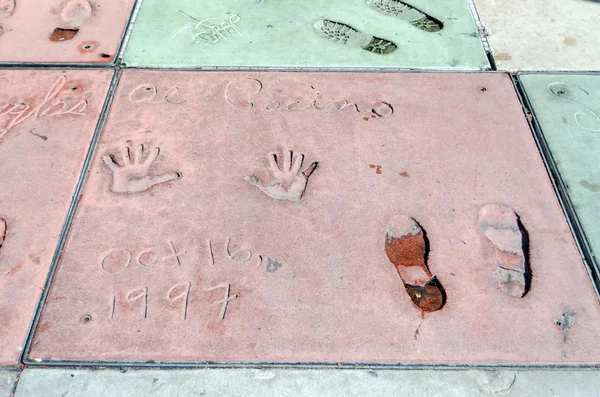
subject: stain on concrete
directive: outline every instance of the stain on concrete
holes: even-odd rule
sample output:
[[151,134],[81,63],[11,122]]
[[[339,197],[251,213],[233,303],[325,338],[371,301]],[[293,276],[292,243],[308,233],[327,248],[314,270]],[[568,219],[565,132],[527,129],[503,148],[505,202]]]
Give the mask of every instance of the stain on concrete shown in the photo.
[[380,165],[370,164],[369,167],[376,170],[376,174],[382,174],[382,166]]
[[589,190],[593,192],[600,192],[600,184],[598,184],[592,183],[586,180],[581,180],[580,183],[581,186],[588,190]]
[[266,271],[269,273],[273,273],[280,269],[283,265],[277,261],[271,258],[267,258],[267,262]]
[[575,320],[576,312],[571,309],[565,309],[559,317],[554,319],[554,323],[559,327],[563,335],[563,342],[566,343],[568,338],[568,333],[574,324]]
[[503,61],[507,61],[512,60],[512,56],[508,53],[504,52],[500,52],[494,55],[494,57],[495,60]]
[[563,44],[569,46],[577,46],[577,41],[574,37],[566,36],[563,41]]

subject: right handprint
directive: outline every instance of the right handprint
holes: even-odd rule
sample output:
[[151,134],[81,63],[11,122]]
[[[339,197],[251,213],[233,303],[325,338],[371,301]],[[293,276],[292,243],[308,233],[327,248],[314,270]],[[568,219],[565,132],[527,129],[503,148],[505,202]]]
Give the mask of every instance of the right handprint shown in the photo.
[[270,166],[268,170],[263,170],[244,178],[248,183],[256,187],[269,197],[280,200],[296,201],[300,201],[306,189],[308,179],[317,167],[318,163],[314,162],[308,167],[304,171],[300,171],[304,160],[304,154],[299,154],[295,156],[290,149],[283,156],[282,162],[276,153],[269,154],[268,158]]

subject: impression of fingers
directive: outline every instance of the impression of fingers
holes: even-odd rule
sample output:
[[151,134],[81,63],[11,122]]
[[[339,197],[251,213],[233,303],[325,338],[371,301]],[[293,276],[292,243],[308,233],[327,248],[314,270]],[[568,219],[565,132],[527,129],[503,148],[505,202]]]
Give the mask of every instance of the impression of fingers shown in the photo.
[[308,179],[317,167],[318,166],[318,162],[315,162],[311,164],[303,173]]
[[6,237],[7,225],[5,219],[1,218],[0,219],[0,247],[1,247],[4,241],[5,235]]
[[150,152],[148,156],[144,162],[143,163],[144,166],[146,167],[150,167],[153,162],[155,161],[158,156],[160,152],[160,148],[158,147],[154,147]]
[[151,178],[151,185],[154,185],[167,182],[178,179],[182,178],[182,173],[167,173],[169,174],[165,174]]
[[280,171],[277,161],[277,154],[275,153],[270,153],[268,157],[270,169],[276,172]]
[[129,165],[133,162],[131,162],[131,157],[130,148],[127,146],[122,149],[122,156],[124,165]]
[[142,163],[143,149],[143,144],[139,144],[136,148],[135,153],[135,157],[133,161],[133,162],[137,164],[141,164]]
[[102,156],[102,158],[103,161],[107,166],[110,170],[114,171],[118,169],[119,167],[118,163],[116,161],[112,155],[106,155]]
[[292,166],[291,173],[295,175],[299,173],[303,163],[304,157],[304,156],[302,153],[297,155],[296,156],[293,160],[293,164]]
[[287,173],[288,172],[292,169],[291,168],[293,153],[291,150],[287,150],[284,154],[283,165],[283,167],[282,171]]

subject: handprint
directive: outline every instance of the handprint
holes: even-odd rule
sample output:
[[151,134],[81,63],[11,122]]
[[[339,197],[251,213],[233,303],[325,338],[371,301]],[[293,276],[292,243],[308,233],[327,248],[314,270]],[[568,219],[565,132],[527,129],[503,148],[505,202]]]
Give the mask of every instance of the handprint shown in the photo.
[[113,178],[112,185],[110,189],[113,193],[135,193],[142,192],[158,184],[182,178],[182,173],[170,173],[157,176],[148,176],[149,169],[158,156],[160,151],[158,147],[153,148],[147,158],[142,161],[144,151],[143,144],[139,144],[136,149],[134,159],[131,158],[129,147],[125,147],[122,152],[122,158],[123,166],[119,165],[113,156],[109,154],[102,157],[103,161],[113,173]]
[[278,154],[272,153],[268,155],[270,169],[260,171],[250,176],[243,178],[250,184],[255,186],[268,196],[272,198],[280,200],[299,201],[302,197],[305,191],[309,177],[313,173],[319,163],[314,161],[305,171],[300,172],[304,158],[303,154],[294,156],[292,151],[288,150],[283,157],[283,164],[278,164]]

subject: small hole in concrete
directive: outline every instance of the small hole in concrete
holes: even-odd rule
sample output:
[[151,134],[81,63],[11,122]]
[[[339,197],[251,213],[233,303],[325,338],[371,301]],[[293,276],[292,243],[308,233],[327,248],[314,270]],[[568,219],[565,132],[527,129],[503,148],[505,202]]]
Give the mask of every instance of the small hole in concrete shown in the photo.
[[109,54],[103,53],[99,55],[101,56],[99,57],[106,58],[110,58],[111,56]]
[[88,314],[84,314],[80,319],[81,323],[85,324],[91,321],[92,320],[92,316]]
[[485,87],[483,87],[479,89],[481,90],[479,91],[485,92],[483,91],[487,91],[487,89]]

